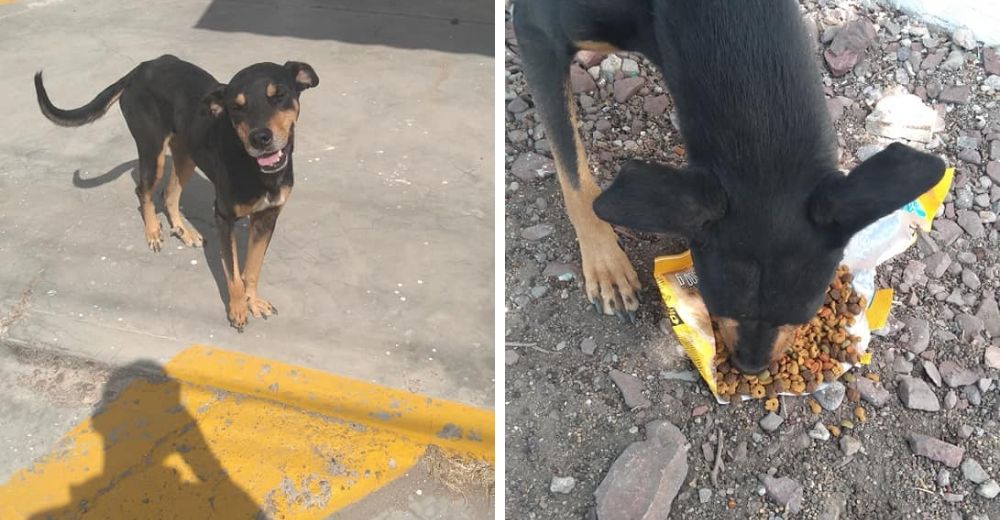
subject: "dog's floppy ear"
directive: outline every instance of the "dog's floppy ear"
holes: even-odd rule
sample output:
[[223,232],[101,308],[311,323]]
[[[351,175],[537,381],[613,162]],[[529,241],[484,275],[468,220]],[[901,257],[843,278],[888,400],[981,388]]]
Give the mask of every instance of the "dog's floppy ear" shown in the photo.
[[224,96],[226,85],[224,84],[218,84],[203,97],[202,102],[203,109],[208,114],[214,117],[217,117],[225,111],[224,100]]
[[893,143],[884,150],[871,157],[852,170],[848,176],[832,175],[817,187],[810,200],[809,215],[814,223],[835,233],[843,242],[868,225],[902,207],[930,189],[940,181],[947,166],[940,158],[916,150],[900,143]]
[[593,206],[595,213],[602,219],[610,223],[642,231],[678,234],[689,238],[696,237],[706,225],[721,218],[725,214],[726,206],[725,195],[716,178],[708,172],[698,168],[677,169],[662,165],[632,160],[623,165],[611,186],[596,198]]
[[294,79],[299,90],[304,90],[309,88],[316,87],[319,83],[318,77],[312,67],[306,63],[302,62],[288,61],[284,65]]

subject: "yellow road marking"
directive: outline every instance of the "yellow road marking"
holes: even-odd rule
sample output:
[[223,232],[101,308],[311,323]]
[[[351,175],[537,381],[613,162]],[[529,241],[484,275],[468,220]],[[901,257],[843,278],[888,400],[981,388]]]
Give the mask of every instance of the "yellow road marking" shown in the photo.
[[0,518],[254,518],[260,510],[271,518],[322,518],[360,499],[405,472],[419,460],[429,444],[483,460],[493,461],[493,413],[312,370],[197,345],[182,352],[165,366],[162,381],[135,380],[100,412],[73,428],[53,450],[0,487]]

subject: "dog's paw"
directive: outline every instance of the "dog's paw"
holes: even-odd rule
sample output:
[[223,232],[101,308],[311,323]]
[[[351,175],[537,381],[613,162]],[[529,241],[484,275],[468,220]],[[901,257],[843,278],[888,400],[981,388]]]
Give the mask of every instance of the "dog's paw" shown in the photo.
[[238,332],[242,333],[247,322],[248,311],[247,300],[242,298],[240,298],[235,301],[230,301],[228,309],[228,318],[232,327],[236,328]]
[[160,252],[162,245],[162,234],[159,225],[155,227],[147,227],[145,230],[145,237],[150,249],[155,252]]
[[177,226],[171,229],[171,234],[179,239],[188,247],[194,248],[203,246],[204,240],[200,233],[184,226]]
[[249,310],[255,318],[262,318],[267,319],[269,316],[277,314],[277,309],[267,301],[261,298],[253,296],[254,297],[248,297],[247,304]]
[[606,315],[615,315],[623,321],[627,320],[634,323],[639,305],[638,291],[641,287],[637,274],[627,256],[618,244],[616,235],[608,224],[605,229],[592,229],[590,233],[580,235],[580,245],[587,298],[594,306],[595,310]]

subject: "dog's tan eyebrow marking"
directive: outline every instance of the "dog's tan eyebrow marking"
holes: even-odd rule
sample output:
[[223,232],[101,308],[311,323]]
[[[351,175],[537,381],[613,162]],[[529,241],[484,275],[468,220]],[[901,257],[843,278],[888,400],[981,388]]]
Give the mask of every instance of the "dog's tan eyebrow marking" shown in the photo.
[[243,106],[247,103],[246,102],[245,94],[241,93],[236,96],[234,101],[237,106]]
[[277,93],[277,89],[275,85],[273,83],[269,83],[266,88],[266,94],[268,97],[272,97]]

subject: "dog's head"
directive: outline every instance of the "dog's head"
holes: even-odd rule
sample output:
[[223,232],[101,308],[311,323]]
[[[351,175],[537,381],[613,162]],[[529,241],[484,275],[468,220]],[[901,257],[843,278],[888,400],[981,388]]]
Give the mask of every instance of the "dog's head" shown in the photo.
[[280,173],[288,164],[294,137],[294,124],[299,114],[299,95],[303,90],[317,86],[319,82],[318,77],[310,65],[300,62],[286,62],[283,66],[273,63],[258,63],[245,68],[237,73],[227,85],[219,85],[204,97],[203,103],[208,113],[215,117],[228,117],[247,153],[255,159],[261,171],[266,174]]
[[939,158],[894,143],[844,176],[834,170],[822,172],[775,172],[784,183],[755,183],[737,174],[723,175],[697,167],[682,169],[632,161],[623,166],[614,182],[594,203],[595,214],[610,223],[645,231],[680,234],[689,240],[701,293],[709,311],[719,322],[721,335],[734,365],[745,373],[759,373],[793,341],[795,328],[815,316],[849,239],[862,228],[908,203],[935,185],[944,174],[945,164]]

